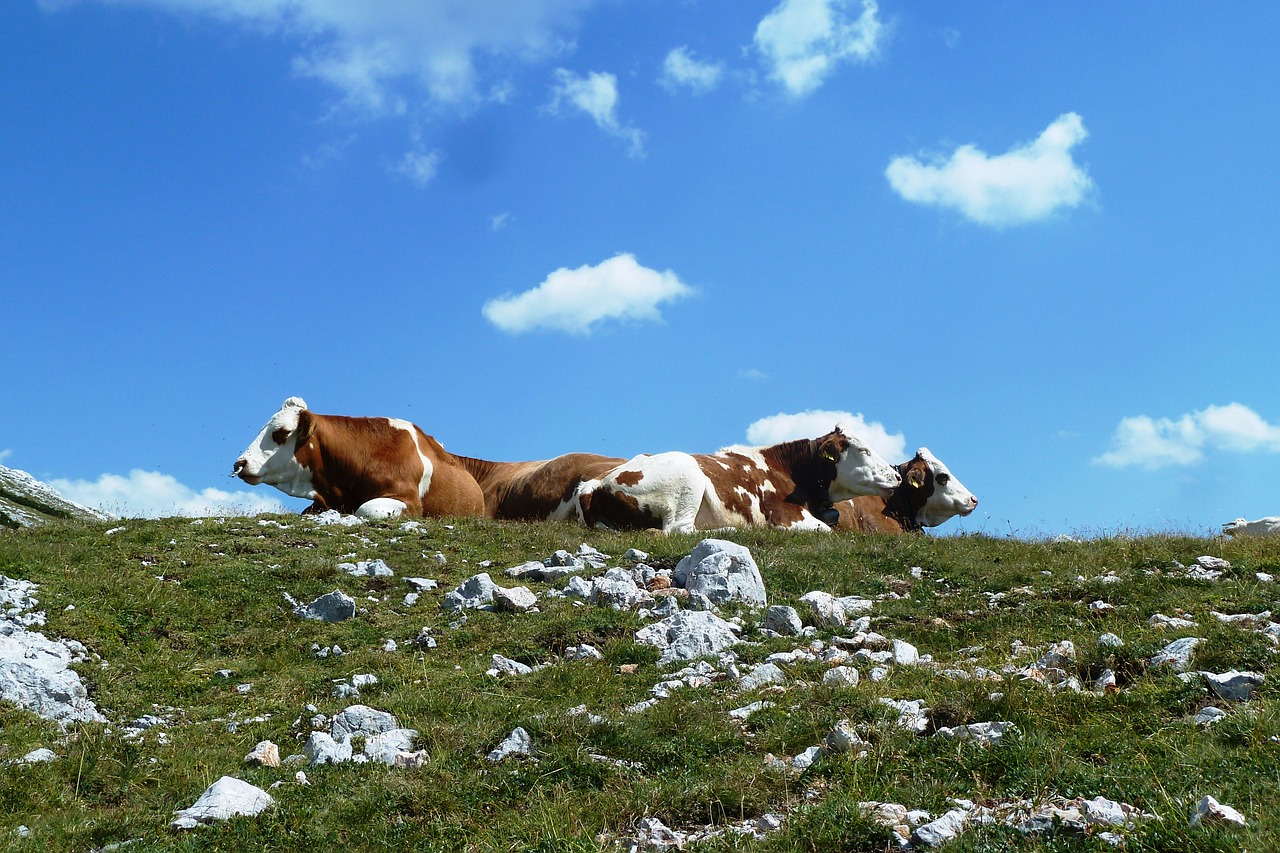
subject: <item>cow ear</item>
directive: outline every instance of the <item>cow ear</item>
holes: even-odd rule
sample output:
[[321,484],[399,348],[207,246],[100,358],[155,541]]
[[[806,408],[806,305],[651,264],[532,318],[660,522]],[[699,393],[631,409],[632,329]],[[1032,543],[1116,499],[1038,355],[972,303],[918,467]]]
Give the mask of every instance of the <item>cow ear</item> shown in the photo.
[[301,446],[311,437],[315,430],[315,421],[308,410],[305,409],[299,413],[298,423],[293,434],[296,436],[296,446]]
[[913,488],[919,488],[923,486],[925,481],[925,475],[923,470],[918,467],[912,467],[908,473],[907,477],[907,481]]

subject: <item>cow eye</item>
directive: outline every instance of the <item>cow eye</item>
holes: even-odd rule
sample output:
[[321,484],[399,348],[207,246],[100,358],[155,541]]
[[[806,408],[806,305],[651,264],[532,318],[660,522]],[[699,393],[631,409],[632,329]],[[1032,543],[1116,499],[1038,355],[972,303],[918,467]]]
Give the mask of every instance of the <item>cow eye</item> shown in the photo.
[[944,486],[948,483],[950,479],[950,475],[944,473],[936,476],[936,482],[940,485]]
[[288,438],[290,431],[284,428],[279,428],[272,433],[272,440],[278,445],[283,445]]

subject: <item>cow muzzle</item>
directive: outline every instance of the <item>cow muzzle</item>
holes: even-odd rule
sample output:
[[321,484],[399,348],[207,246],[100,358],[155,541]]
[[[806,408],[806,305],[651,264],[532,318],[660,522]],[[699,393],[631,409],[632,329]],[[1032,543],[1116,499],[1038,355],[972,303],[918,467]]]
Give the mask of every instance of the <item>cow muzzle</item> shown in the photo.
[[238,478],[251,485],[255,485],[260,482],[260,478],[247,472],[248,461],[244,459],[240,459],[235,462],[230,476]]

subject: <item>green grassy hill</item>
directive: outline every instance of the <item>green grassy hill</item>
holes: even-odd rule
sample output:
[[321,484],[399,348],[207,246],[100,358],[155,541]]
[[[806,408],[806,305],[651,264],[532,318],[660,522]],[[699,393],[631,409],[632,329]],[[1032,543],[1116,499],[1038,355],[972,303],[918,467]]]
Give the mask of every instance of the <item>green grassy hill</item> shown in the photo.
[[[590,532],[565,525],[426,520],[414,531],[393,522],[344,527],[282,517],[64,523],[0,532],[0,576],[35,582],[46,637],[79,640],[89,653],[76,667],[107,724],[58,725],[12,705],[0,704],[0,850],[85,851],[130,841],[126,850],[610,850],[655,818],[679,833],[704,834],[709,827],[778,825],[757,837],[729,833],[701,842],[697,850],[894,850],[893,831],[876,823],[859,804],[885,801],[939,816],[969,800],[969,824],[947,851],[1112,849],[1102,835],[1112,829],[1126,851],[1280,850],[1280,670],[1269,617],[1222,622],[1221,618],[1280,610],[1280,540],[1223,541],[1152,535],[1048,543],[978,537],[871,537],[743,531],[723,535],[752,549],[773,603],[808,613],[799,597],[812,590],[872,600],[871,631],[912,645],[932,661],[913,665],[854,657],[856,627],[817,627],[813,637],[766,637],[758,613],[731,610],[744,626],[734,665],[716,659],[640,711],[680,666],[658,669],[658,650],[635,642],[649,618],[547,594],[565,584],[528,583],[541,600],[535,613],[442,612],[443,594],[481,570],[510,587],[503,570],[589,541],[619,564],[630,546],[650,552],[649,565],[671,567],[702,538]],[[368,764],[248,766],[243,759],[261,740],[275,741],[282,756],[300,753],[314,725],[357,702],[388,712],[417,733],[418,768]],[[264,813],[179,833],[167,828],[174,815],[225,774],[267,789],[276,802]],[[1099,796],[1149,814],[1130,827],[1046,825],[1030,836],[983,814],[1004,815],[1018,803],[1067,805]],[[1150,667],[1150,659],[1179,637],[1201,637],[1190,670],[1259,672],[1266,679],[1247,703],[1212,697],[1203,678]],[[356,599],[357,616],[332,625],[295,617],[285,595],[304,603],[338,588]],[[826,738],[841,721],[867,743],[864,752],[822,754],[804,771],[784,764]],[[1239,810],[1249,822],[1244,829],[1190,824],[1193,807],[1205,794]],[[992,747],[934,735],[939,728],[999,721],[1016,727]],[[518,726],[532,737],[533,757],[493,763],[485,756]],[[918,700],[928,709],[923,733],[904,729],[884,699]],[[745,690],[737,678],[776,654],[784,682]],[[396,576],[353,578],[339,563],[383,559]],[[491,676],[495,654],[538,668],[526,675]],[[823,682],[843,654],[861,676],[857,684]],[[1214,580],[1193,567],[1202,554],[1230,561]],[[1076,655],[1033,666],[1064,639],[1073,642]],[[408,605],[409,576],[440,583]],[[1209,727],[1191,719],[1210,704],[1227,714]],[[600,650],[600,660],[571,660],[569,650],[585,643]],[[1157,613],[1195,623],[1172,631],[1151,624]],[[14,764],[41,746],[57,754],[52,762]],[[742,721],[729,713],[756,701],[770,703]],[[1114,673],[1114,689],[1093,689],[1106,669]],[[339,699],[365,673],[378,681]],[[1118,648],[1098,642],[1108,632],[1124,640]]]

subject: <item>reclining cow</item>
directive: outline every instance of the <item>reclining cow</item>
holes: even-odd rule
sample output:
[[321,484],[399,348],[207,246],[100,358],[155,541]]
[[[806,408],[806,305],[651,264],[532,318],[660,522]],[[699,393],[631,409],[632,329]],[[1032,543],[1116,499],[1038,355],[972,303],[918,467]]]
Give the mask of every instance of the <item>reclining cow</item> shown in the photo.
[[1280,517],[1265,517],[1251,521],[1247,521],[1243,518],[1238,518],[1222,525],[1222,535],[1230,537],[1243,535],[1250,536],[1280,534]]
[[836,504],[840,519],[833,525],[836,529],[885,533],[919,532],[926,527],[934,527],[957,515],[966,516],[974,511],[979,500],[926,448],[920,447],[912,459],[897,466],[902,481],[889,497],[865,496]]
[[581,481],[598,477],[624,460],[592,454],[570,454],[539,462],[492,462],[447,453],[439,442],[408,421],[389,418],[358,418],[311,413],[301,398],[291,396],[234,464],[233,475],[252,485],[267,483],[290,495],[314,501],[304,512],[311,513],[332,509],[364,517],[485,515],[499,518],[545,520],[577,517],[576,490]]
[[456,516],[485,514],[484,492],[464,466],[435,440],[409,421],[391,418],[322,415],[311,412],[300,397],[289,397],[264,426],[258,436],[234,463],[233,474],[251,485],[267,483],[292,496],[314,501],[304,512],[315,513],[330,509],[367,518],[395,517],[405,513],[414,516]]
[[638,456],[611,470],[598,481],[582,484],[579,500],[583,519],[588,525],[619,529],[659,528],[665,533],[757,525],[788,529],[830,530],[818,514],[834,501],[870,494],[889,495],[901,480],[898,472],[856,437],[846,435],[838,428],[816,439],[791,441],[767,447],[731,447],[709,455],[674,452]]
[[580,484],[601,477],[626,460],[587,453],[569,453],[544,461],[520,462],[496,462],[465,457],[455,457],[475,479],[483,491],[486,515],[493,518],[516,520],[576,520],[579,516],[577,495]]

